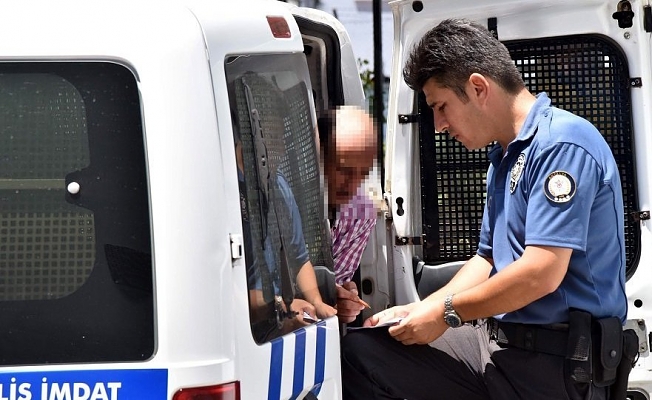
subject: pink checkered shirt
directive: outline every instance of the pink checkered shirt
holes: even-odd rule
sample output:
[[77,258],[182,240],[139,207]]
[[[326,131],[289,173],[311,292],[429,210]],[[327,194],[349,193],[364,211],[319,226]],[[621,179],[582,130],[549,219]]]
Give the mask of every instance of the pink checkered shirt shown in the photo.
[[377,211],[372,202],[368,197],[360,194],[356,194],[349,203],[340,208],[331,227],[332,250],[334,262],[335,278],[337,285],[351,280],[360,263],[361,258],[371,233],[376,223]]

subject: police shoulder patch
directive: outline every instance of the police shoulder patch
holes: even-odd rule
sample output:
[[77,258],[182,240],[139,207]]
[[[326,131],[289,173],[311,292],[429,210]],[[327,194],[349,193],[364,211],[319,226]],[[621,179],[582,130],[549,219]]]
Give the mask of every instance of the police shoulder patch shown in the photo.
[[568,173],[564,171],[554,171],[548,175],[544,183],[543,191],[548,199],[556,203],[564,203],[570,201],[576,193],[576,183],[573,177]]

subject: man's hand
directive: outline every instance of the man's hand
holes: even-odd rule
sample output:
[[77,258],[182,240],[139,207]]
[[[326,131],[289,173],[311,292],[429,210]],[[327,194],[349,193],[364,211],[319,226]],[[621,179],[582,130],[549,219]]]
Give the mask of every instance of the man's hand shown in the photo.
[[355,282],[349,281],[340,286],[341,285],[336,285],[337,293],[337,306],[336,304],[338,318],[341,323],[349,323],[355,320],[356,318],[365,307],[360,301],[360,300]]
[[314,304],[316,314],[320,319],[324,319],[332,316],[336,314],[337,314],[337,310],[329,305],[323,302],[318,302]]
[[364,326],[375,326],[396,318],[403,318],[399,323],[390,327],[388,331],[392,337],[406,345],[417,344],[426,344],[431,342],[443,334],[448,327],[443,320],[444,307],[441,299],[432,300],[426,299],[426,300],[405,305],[393,307],[376,314],[369,318],[364,322]]
[[411,306],[407,315],[395,315],[403,317],[402,321],[398,324],[389,328],[389,334],[395,339],[406,345],[417,344],[426,344],[432,342],[443,334],[449,328],[443,319],[444,309],[443,301],[439,299],[430,300],[426,300],[408,305],[407,307]]
[[397,318],[403,318],[410,314],[411,309],[418,303],[411,303],[411,304],[400,306],[396,306],[375,314],[370,317],[364,321],[363,326],[375,326]]
[[295,298],[292,302],[290,308],[291,306],[291,311],[295,312],[300,319],[302,319],[304,313],[310,315],[313,319],[317,319],[315,307],[307,301],[302,299]]

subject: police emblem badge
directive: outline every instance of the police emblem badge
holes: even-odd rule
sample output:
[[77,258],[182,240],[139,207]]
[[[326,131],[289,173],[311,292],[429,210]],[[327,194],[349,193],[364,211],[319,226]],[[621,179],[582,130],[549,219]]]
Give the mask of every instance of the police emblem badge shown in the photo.
[[576,191],[576,184],[574,178],[568,173],[564,171],[554,171],[546,178],[543,189],[545,194],[548,199],[556,203],[564,203],[569,201],[574,195]]
[[511,170],[510,177],[510,193],[514,193],[517,186],[523,171],[526,157],[524,153],[521,153],[518,158]]

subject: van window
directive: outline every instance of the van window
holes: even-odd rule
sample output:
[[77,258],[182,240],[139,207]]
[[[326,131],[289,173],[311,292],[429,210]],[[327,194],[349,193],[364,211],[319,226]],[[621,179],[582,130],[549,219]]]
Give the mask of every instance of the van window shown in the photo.
[[[555,106],[570,111],[591,121],[604,136],[615,157],[621,177],[624,201],[626,261],[628,278],[634,273],[640,257],[640,224],[630,216],[638,210],[637,192],[633,156],[633,134],[631,122],[630,82],[626,57],[620,48],[608,38],[592,35],[573,36],[515,41],[505,43],[529,90],[534,93],[547,92]],[[477,249],[486,185],[485,177],[489,163],[485,149],[468,151],[460,144],[441,134],[433,134],[432,113],[421,94],[419,101],[419,111],[422,115],[420,128],[422,197],[423,207],[424,259],[431,264],[465,260],[471,257]]]
[[[301,326],[297,320],[283,315],[292,299],[307,298],[306,292],[317,289],[324,302],[334,304],[333,263],[325,221],[324,198],[321,191],[319,157],[316,145],[317,136],[307,67],[303,54],[231,57],[226,61],[226,68],[234,131],[240,190],[248,285],[250,290],[250,311],[253,335],[258,342],[266,341]],[[308,287],[297,278],[305,272],[304,268],[312,268],[318,280]]]
[[133,74],[124,67],[109,63],[47,63],[16,63],[0,63],[0,327],[0,365],[6,365],[144,360],[153,355],[154,345],[150,226],[143,137],[139,96]]

